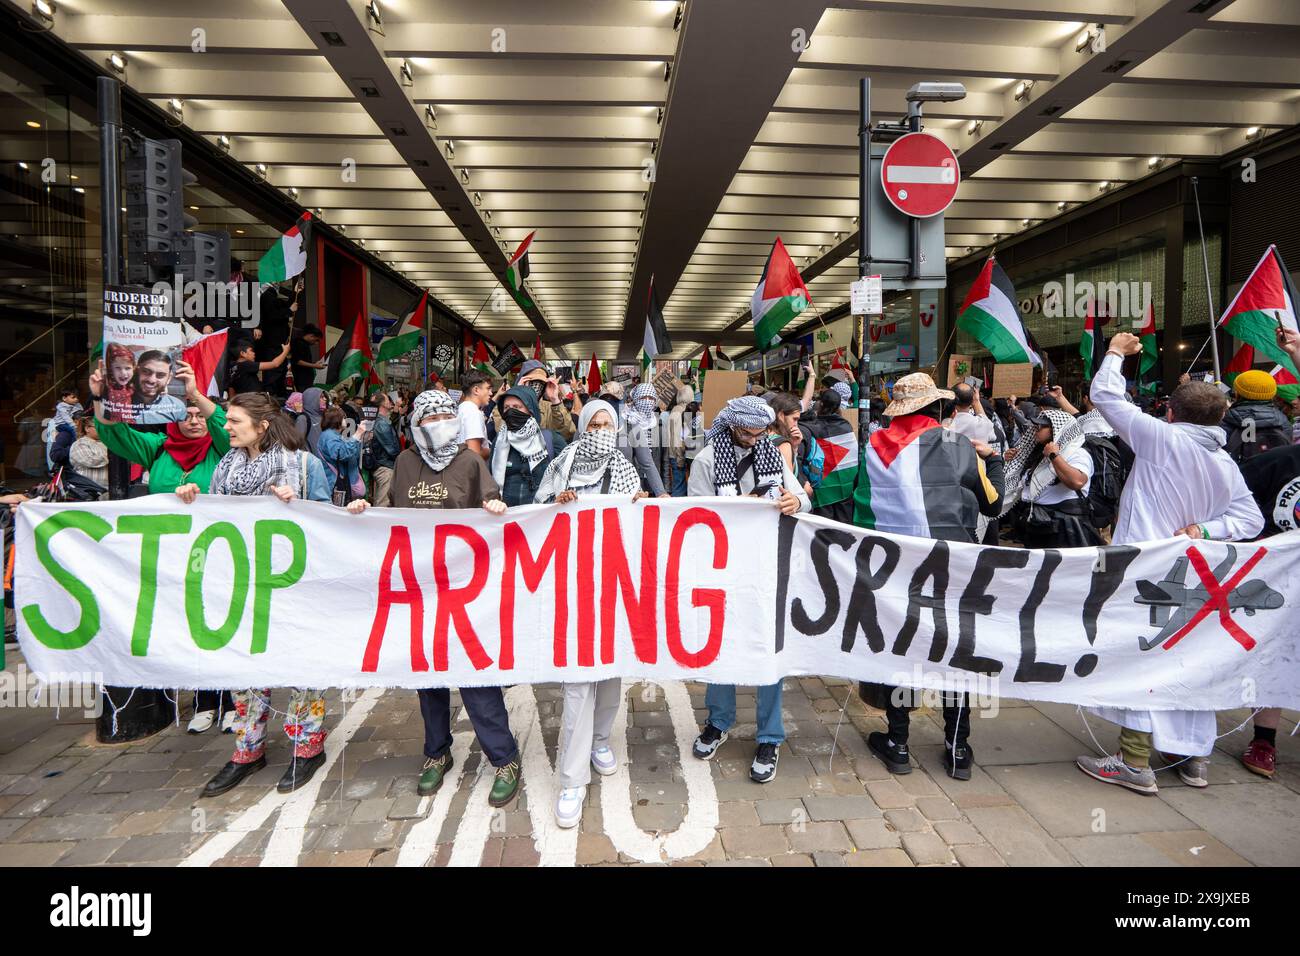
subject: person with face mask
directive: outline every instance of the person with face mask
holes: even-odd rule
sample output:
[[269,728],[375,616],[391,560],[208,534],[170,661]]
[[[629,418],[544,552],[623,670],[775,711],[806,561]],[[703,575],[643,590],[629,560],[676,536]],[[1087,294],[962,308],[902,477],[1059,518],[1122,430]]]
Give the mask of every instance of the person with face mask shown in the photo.
[[[601,775],[613,774],[618,767],[609,739],[622,688],[621,678],[616,677],[596,682],[569,683],[564,685],[564,705],[557,760],[558,796],[554,811],[558,825],[565,828],[576,826],[580,819],[593,766]],[[584,405],[578,424],[577,439],[556,456],[547,468],[534,498],[537,503],[567,504],[587,495],[603,494],[632,495],[634,501],[645,496],[634,466],[617,448],[617,412],[605,402],[597,400]]]
[[[140,431],[125,423],[108,421],[104,419],[103,396],[106,390],[103,363],[89,378],[100,439],[111,453],[145,469],[149,474],[148,489],[151,494],[173,493],[179,486],[192,482],[205,493],[217,464],[230,449],[230,439],[225,429],[226,412],[199,391],[192,367],[179,361],[176,374],[186,387],[186,419],[168,424],[165,433]],[[229,691],[199,690],[195,692],[194,712],[187,728],[188,733],[204,733],[221,720],[223,732],[231,732],[235,716],[233,701]]]
[[553,458],[566,447],[566,441],[552,430],[542,428],[539,401],[534,389],[518,386],[506,392],[501,401],[501,415],[503,423],[492,451],[491,470],[493,478],[501,489],[503,498],[509,507],[533,503],[545,471]]
[[642,489],[657,497],[669,497],[664,485],[662,476],[655,462],[653,452],[659,444],[657,405],[657,392],[653,385],[644,382],[633,387],[629,400],[623,404],[620,437],[624,453],[633,463],[641,479]]
[[[240,394],[230,401],[225,426],[231,450],[218,461],[206,491],[211,495],[272,496],[285,503],[298,499],[329,501],[330,491],[321,462],[302,448],[299,435],[275,399],[263,392]],[[226,792],[266,766],[265,752],[267,723],[271,713],[271,688],[244,688],[235,693],[235,750],[230,760],[206,784],[200,796],[209,798]],[[291,762],[276,787],[280,793],[290,793],[305,785],[324,764],[325,714],[324,691],[316,688],[292,688],[283,729],[293,745]],[[192,480],[176,488],[175,495],[183,504],[192,504],[202,489]]]
[[[398,455],[387,499],[376,501],[377,506],[419,509],[449,509],[482,508],[497,515],[507,512],[498,486],[482,456],[458,441],[457,406],[448,393],[430,388],[413,399],[411,417],[413,445]],[[486,758],[496,770],[488,801],[492,807],[503,807],[516,797],[522,777],[519,750],[510,728],[501,687],[462,687],[459,694]],[[450,699],[450,688],[427,688],[417,691],[425,732],[424,761],[416,791],[422,797],[438,791],[453,765]],[[360,515],[368,509],[369,503],[360,498],[348,504],[347,511]]]
[[[785,515],[811,510],[811,504],[797,477],[785,462],[777,446],[766,437],[776,415],[769,403],[754,395],[731,399],[715,418],[705,447],[696,457],[689,480],[690,496],[755,496],[771,501]],[[775,777],[780,744],[785,740],[781,714],[782,683],[757,688],[757,745],[749,774],[756,783],[767,783]],[[713,759],[737,719],[735,685],[708,684],[706,690],[707,722],[693,745],[692,756],[702,760]]]
[[[561,401],[558,383],[548,374],[546,366],[540,360],[530,359],[523,363],[515,385],[530,388],[538,398],[541,429],[550,429],[568,442],[575,436],[575,423],[573,417]],[[499,434],[503,427],[500,407],[491,413]]]

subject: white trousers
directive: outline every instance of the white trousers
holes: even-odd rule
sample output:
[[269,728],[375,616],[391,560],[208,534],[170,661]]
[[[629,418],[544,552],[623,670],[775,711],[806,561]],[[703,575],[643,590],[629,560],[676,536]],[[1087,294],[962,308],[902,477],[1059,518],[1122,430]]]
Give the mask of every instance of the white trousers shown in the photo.
[[618,710],[622,693],[622,678],[615,677],[597,682],[565,684],[562,725],[559,741],[557,774],[561,788],[586,786],[591,780],[591,755],[592,751],[609,745],[609,735]]

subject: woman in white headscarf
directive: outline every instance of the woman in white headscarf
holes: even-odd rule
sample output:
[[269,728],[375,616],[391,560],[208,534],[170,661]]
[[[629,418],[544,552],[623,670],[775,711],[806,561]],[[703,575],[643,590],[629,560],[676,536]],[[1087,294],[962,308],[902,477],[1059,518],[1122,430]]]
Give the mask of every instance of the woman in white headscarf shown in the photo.
[[[554,811],[558,825],[567,829],[579,823],[593,765],[600,775],[612,774],[618,767],[608,741],[622,691],[622,679],[616,676],[602,681],[565,684],[563,716],[558,750],[557,771],[559,793]],[[617,412],[604,400],[591,400],[583,406],[574,441],[555,457],[548,467],[536,495],[536,502],[564,504],[592,494],[633,495],[635,500],[646,496],[634,466],[617,447]]]

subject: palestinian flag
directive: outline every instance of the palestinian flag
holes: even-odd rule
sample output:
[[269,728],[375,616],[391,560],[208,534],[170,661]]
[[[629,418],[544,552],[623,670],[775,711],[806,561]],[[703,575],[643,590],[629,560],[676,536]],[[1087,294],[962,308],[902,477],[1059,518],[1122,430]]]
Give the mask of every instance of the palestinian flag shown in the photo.
[[889,427],[873,432],[864,448],[855,494],[854,525],[887,532],[928,538],[949,536],[954,528],[963,527],[965,522],[960,497],[949,493],[952,479],[952,462],[946,430],[936,420],[920,415],[894,417]]
[[1251,345],[1243,343],[1223,370],[1224,380],[1227,384],[1232,385],[1236,376],[1243,372],[1250,370],[1254,366],[1255,356],[1255,350]]
[[506,284],[517,301],[525,305],[532,305],[524,289],[524,284],[530,273],[528,254],[536,231],[529,233],[516,250],[508,262],[505,277]]
[[196,386],[208,397],[220,398],[227,375],[227,358],[228,328],[197,337],[183,348],[182,359],[194,369]]
[[813,494],[812,503],[814,507],[832,505],[849,499],[853,494],[859,470],[858,444],[852,426],[842,418],[827,420],[811,420],[805,425],[801,424],[801,429],[815,442],[823,457],[822,473]]
[[1153,303],[1147,303],[1142,329],[1138,332],[1142,348],[1138,361],[1137,380],[1139,391],[1145,394],[1154,394],[1157,386],[1156,375],[1156,367],[1158,363],[1158,350]]
[[701,357],[698,361],[698,369],[703,372],[712,369],[714,365],[709,347],[705,346]]
[[603,384],[599,364],[597,360],[595,352],[593,352],[589,367],[587,379],[587,394],[593,398],[597,397]]
[[1287,402],[1295,401],[1300,395],[1300,379],[1280,365],[1275,365],[1270,373],[1278,385],[1278,396]]
[[974,338],[992,353],[995,363],[1029,363],[1036,366],[1043,364],[1039,354],[1031,347],[1028,335],[1019,315],[1014,285],[991,255],[960,307],[957,323],[958,328]]
[[1089,297],[1086,308],[1084,328],[1080,343],[1080,353],[1083,364],[1083,382],[1091,381],[1104,355],[1104,335],[1101,331],[1106,319],[1099,315],[1093,298]]
[[481,338],[476,340],[472,368],[492,378],[500,377],[491,360],[485,342]]
[[543,360],[543,348],[540,333],[536,337],[534,351],[532,356],[534,360],[541,361]]
[[307,250],[306,246],[311,213],[306,210],[295,225],[259,259],[257,280],[261,283],[279,282],[296,276],[305,271],[307,263]]
[[[1254,367],[1255,351],[1250,344],[1242,344],[1224,370],[1224,381],[1230,386],[1234,384],[1236,376]],[[1293,401],[1300,395],[1300,381],[1286,369],[1276,364],[1269,372],[1277,384],[1279,397],[1288,402]]]
[[329,353],[327,366],[326,387],[330,388],[358,377],[366,378],[366,393],[381,387],[382,383],[376,374],[369,338],[368,324],[362,315],[358,313],[344,335],[339,338]]
[[654,278],[652,274],[648,296],[646,322],[643,344],[642,371],[648,370],[652,361],[661,355],[672,353],[673,349],[654,284]]
[[425,289],[414,301],[401,320],[393,324],[379,344],[376,361],[385,361],[405,354],[418,348],[425,333],[424,325],[427,314],[428,293]]
[[779,332],[806,308],[811,300],[807,288],[779,236],[775,241],[751,300],[751,313],[757,346],[760,351],[767,351],[779,344]]
[[1296,294],[1285,266],[1275,245],[1270,245],[1251,274],[1218,321],[1218,326],[1225,326],[1235,338],[1250,345],[1286,370],[1293,378],[1300,375],[1289,355],[1278,346],[1275,332],[1279,322],[1289,329],[1297,331]]

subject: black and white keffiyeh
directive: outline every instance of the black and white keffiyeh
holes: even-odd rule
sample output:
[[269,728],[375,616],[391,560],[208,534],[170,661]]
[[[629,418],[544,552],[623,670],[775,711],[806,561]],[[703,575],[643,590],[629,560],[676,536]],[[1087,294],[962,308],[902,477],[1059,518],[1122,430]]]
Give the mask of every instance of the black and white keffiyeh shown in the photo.
[[504,487],[506,472],[511,449],[517,452],[525,459],[530,474],[547,456],[546,448],[538,421],[530,416],[523,428],[516,430],[505,428],[499,429],[496,443],[492,450],[491,471],[494,479],[499,487]]
[[579,417],[577,438],[552,460],[545,472],[535,497],[536,503],[549,503],[562,491],[571,490],[581,494],[600,493],[606,473],[610,476],[608,493],[632,495],[641,490],[640,478],[633,464],[617,447],[617,432],[612,428],[587,431],[587,427],[597,414],[604,412],[612,423],[617,422],[617,414],[607,402],[593,399],[585,404]]
[[448,414],[455,416],[457,411],[456,404],[449,394],[435,389],[429,389],[416,396],[412,403],[411,427],[413,441],[424,462],[435,472],[441,472],[456,456],[461,448],[457,440],[459,425],[455,418],[425,425],[418,424],[429,415]]
[[[1057,476],[1050,460],[1045,457],[1040,457],[1031,473],[1026,474],[1026,467],[1035,454],[1037,428],[1031,425],[1019,442],[1015,456],[1006,467],[1002,514],[1006,514],[1023,497],[1019,492],[1027,486],[1029,501],[1036,501]],[[1052,429],[1052,441],[1058,445],[1060,455],[1064,455],[1084,444],[1085,434],[1076,418],[1060,409],[1044,408],[1039,412],[1050,420]]]
[[648,383],[641,383],[633,388],[629,401],[624,404],[623,409],[626,422],[629,427],[639,429],[650,429],[657,423],[656,405],[658,396],[657,391],[653,385]]
[[270,494],[273,486],[292,486],[300,496],[305,496],[302,483],[300,452],[291,451],[276,443],[251,460],[244,448],[233,448],[217,463],[209,488],[209,493],[246,496]]
[[833,383],[832,388],[841,396],[841,408],[848,408],[850,405],[852,394],[851,386],[847,383],[842,381],[837,381]]
[[1117,434],[1102,415],[1099,409],[1094,409],[1077,417],[1076,421],[1085,436],[1113,437]]
[[[708,442],[713,448],[714,483],[716,495],[735,496],[739,494],[736,457],[732,431],[734,427],[753,429],[765,428],[773,423],[775,415],[770,405],[757,396],[741,396],[730,400],[715,418],[708,434]],[[753,447],[755,486],[768,482],[783,483],[783,462],[775,444],[761,438]]]

